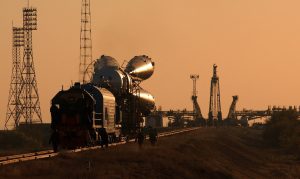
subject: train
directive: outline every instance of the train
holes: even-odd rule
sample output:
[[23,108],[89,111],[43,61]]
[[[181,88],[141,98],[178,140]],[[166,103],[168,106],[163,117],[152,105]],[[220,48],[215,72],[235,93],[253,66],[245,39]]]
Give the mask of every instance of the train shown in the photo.
[[153,75],[155,63],[146,55],[136,56],[129,61],[125,68],[121,67],[113,57],[102,55],[94,64],[94,72],[91,81],[85,84],[76,83],[66,90],[62,89],[52,98],[50,107],[51,117],[52,139],[59,148],[66,149],[70,149],[99,144],[101,140],[100,132],[105,130],[109,137],[109,142],[119,141],[123,139],[128,139],[134,136],[142,125],[144,118],[148,116],[155,107],[155,100],[152,94],[145,90],[140,85],[143,81],[148,79]]

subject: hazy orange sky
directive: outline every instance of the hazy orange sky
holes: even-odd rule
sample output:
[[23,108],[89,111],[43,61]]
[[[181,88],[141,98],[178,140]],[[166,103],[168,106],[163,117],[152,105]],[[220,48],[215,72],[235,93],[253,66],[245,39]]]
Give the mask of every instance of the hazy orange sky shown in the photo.
[[[300,0],[148,0],[91,0],[92,6],[93,57],[97,58],[103,54],[113,56],[121,63],[125,60],[130,60],[133,56],[144,54],[150,56],[156,63],[155,74],[141,85],[155,96],[157,105],[161,105],[165,109],[192,108],[191,97],[192,83],[188,76],[193,72],[201,75],[198,83],[199,101],[203,115],[207,116],[208,111],[210,82],[213,62],[218,64],[219,70],[223,116],[227,116],[229,106],[233,95],[239,95],[238,108],[265,108],[269,105],[300,105],[300,94],[299,73],[300,63]],[[38,8],[38,31],[34,32],[34,57],[43,118],[44,122],[50,122],[49,106],[51,98],[60,90],[62,85],[66,87],[78,79],[80,20],[80,12],[81,0],[31,0],[31,5]],[[0,0],[0,74],[1,78],[0,99],[0,111],[1,129],[4,123],[11,73],[11,32],[12,20],[17,27],[22,24],[22,7],[26,6],[27,0]]]

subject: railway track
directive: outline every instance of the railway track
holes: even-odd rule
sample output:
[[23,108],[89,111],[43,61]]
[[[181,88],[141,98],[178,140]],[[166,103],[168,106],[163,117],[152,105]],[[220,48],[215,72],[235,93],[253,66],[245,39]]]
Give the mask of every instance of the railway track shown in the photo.
[[[37,152],[22,154],[7,156],[0,157],[0,166],[16,163],[27,161],[53,157],[57,156],[59,153],[60,152],[55,152],[52,150],[44,150],[46,151],[41,151]],[[158,136],[159,137],[165,137],[177,134],[191,131],[199,129],[201,127],[195,127],[193,128],[179,129],[177,130],[159,133]],[[71,150],[64,151],[64,153],[73,153],[90,150],[100,149],[102,147],[100,146],[95,146],[91,147],[87,147]],[[132,139],[127,142],[122,142],[109,144],[109,148],[110,147],[121,145],[128,143],[134,142],[136,140]]]

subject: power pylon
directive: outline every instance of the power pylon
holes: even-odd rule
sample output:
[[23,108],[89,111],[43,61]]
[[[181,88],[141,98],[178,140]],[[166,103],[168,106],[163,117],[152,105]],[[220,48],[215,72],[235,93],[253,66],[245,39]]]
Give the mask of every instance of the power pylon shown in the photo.
[[5,129],[8,129],[10,126],[17,127],[19,123],[20,117],[22,110],[22,106],[20,98],[21,89],[22,83],[23,85],[23,80],[21,72],[22,67],[21,64],[21,49],[24,45],[24,33],[23,28],[17,27],[13,27],[12,30],[13,35],[12,42],[12,68],[10,86],[9,95],[8,100],[6,117],[5,124]]
[[23,83],[21,89],[22,111],[22,116],[26,124],[38,123],[42,123],[41,109],[40,106],[38,90],[37,83],[36,75],[34,65],[33,56],[32,33],[32,31],[37,30],[37,8],[27,7],[23,9],[23,19],[24,41],[24,46],[23,63],[21,72],[23,79]]
[[193,104],[193,113],[195,114],[194,119],[203,119],[203,118],[200,107],[197,100],[197,80],[199,79],[199,75],[193,74],[194,75],[190,75],[190,80],[191,78],[193,82],[193,86],[192,97],[191,97]]
[[92,76],[93,72],[92,55],[92,47],[91,26],[91,15],[90,4],[90,0],[82,0],[81,13],[81,22],[80,43],[80,55],[79,76],[79,80],[83,83],[87,83],[91,81]]
[[208,119],[208,125],[217,126],[215,125],[221,124],[222,120],[221,104],[220,97],[220,93],[219,78],[217,75],[217,65],[214,64],[213,67],[213,76],[211,80],[210,95],[210,101]]

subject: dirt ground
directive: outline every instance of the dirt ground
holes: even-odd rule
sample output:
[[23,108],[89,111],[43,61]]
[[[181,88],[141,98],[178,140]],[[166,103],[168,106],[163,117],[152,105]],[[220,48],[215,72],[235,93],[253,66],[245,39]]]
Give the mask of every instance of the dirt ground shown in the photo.
[[269,177],[274,178],[300,178],[300,158],[293,155],[288,154],[281,150],[267,147],[263,142],[261,138],[261,131],[252,129],[242,128],[203,128],[196,131],[164,138],[160,138],[157,146],[153,147],[148,142],[140,149],[136,143],[129,144],[102,150],[89,151],[73,154],[60,154],[60,156],[54,158],[28,162],[0,167],[0,178],[265,178]]

